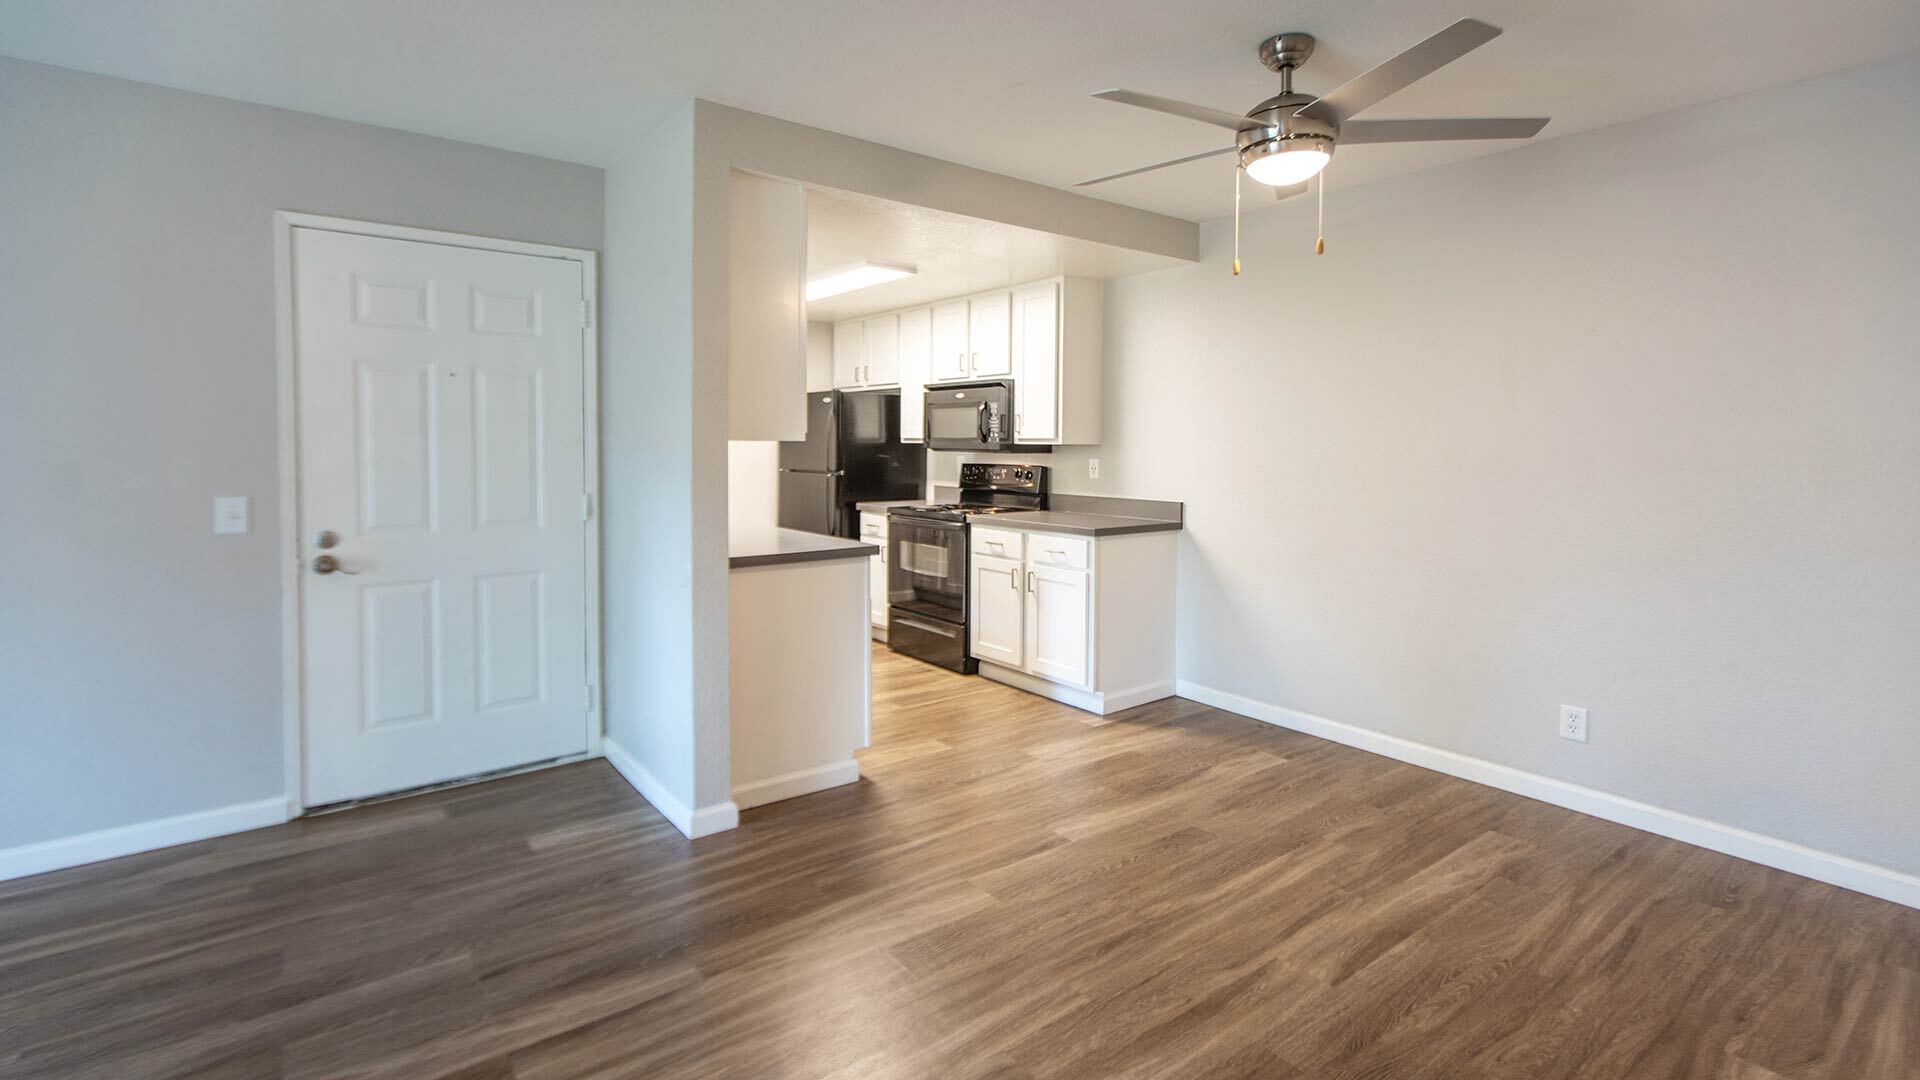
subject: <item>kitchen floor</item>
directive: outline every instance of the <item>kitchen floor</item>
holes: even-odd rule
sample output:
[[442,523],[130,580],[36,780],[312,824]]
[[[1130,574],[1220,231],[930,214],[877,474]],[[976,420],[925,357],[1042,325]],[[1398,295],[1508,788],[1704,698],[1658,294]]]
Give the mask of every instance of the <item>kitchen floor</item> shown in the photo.
[[875,737],[860,784],[747,812],[740,830],[689,844],[601,762],[585,763],[0,885],[0,1077],[532,1079],[601,1077],[1527,1077],[1910,1078],[1920,1074],[1920,913],[1176,699],[1101,719],[980,679],[957,676],[874,650]]

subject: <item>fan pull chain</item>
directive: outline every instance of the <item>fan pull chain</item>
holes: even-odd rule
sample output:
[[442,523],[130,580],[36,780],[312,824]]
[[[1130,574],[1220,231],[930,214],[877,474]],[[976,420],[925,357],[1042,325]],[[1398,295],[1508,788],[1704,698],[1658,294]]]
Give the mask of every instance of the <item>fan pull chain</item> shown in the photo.
[[1239,276],[1241,272],[1241,267],[1239,255],[1240,237],[1241,183],[1241,167],[1236,163],[1234,170],[1235,179],[1234,192],[1234,243],[1232,267],[1233,276]]
[[1323,255],[1325,250],[1324,235],[1324,191],[1326,175],[1324,169],[1317,178],[1316,191],[1318,204],[1316,230],[1317,234],[1315,247],[1316,255]]

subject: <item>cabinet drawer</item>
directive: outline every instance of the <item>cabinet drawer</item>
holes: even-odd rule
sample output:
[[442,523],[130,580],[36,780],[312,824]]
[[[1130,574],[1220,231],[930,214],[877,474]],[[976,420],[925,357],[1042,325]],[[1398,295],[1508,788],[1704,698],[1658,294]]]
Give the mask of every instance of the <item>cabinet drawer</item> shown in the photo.
[[1019,531],[990,528],[975,525],[970,527],[970,550],[977,554],[1018,560],[1023,557],[1025,534]]
[[1035,533],[1027,537],[1027,558],[1032,564],[1078,569],[1088,569],[1090,562],[1091,541],[1085,538]]
[[862,513],[860,517],[861,533],[862,538],[885,540],[888,534],[886,517],[870,513]]

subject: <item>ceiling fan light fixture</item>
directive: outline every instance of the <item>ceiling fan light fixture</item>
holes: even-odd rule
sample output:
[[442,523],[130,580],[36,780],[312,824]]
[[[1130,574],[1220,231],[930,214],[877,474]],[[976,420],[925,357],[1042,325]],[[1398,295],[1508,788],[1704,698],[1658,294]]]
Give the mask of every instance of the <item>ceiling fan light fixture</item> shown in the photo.
[[1321,172],[1331,159],[1333,140],[1315,136],[1276,139],[1254,144],[1241,151],[1241,163],[1248,176],[1258,182],[1275,187],[1286,187],[1306,181]]

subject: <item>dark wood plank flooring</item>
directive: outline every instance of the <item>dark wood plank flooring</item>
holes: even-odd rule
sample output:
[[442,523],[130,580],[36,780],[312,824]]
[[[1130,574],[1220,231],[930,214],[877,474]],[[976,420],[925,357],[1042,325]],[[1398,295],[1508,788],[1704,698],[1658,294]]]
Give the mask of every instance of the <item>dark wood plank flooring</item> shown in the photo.
[[958,677],[875,651],[875,739],[860,784],[748,812],[739,831],[688,844],[601,762],[585,763],[0,885],[0,1077],[552,1080],[625,1077],[884,1078],[917,1077],[1595,1078],[1920,1078],[1920,913],[1176,699],[1101,720],[983,680]]

